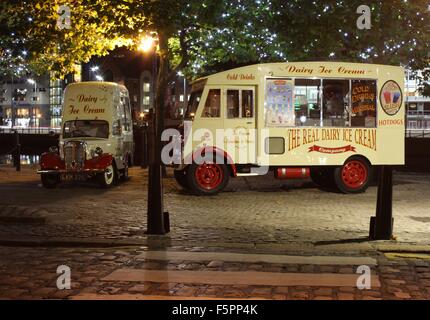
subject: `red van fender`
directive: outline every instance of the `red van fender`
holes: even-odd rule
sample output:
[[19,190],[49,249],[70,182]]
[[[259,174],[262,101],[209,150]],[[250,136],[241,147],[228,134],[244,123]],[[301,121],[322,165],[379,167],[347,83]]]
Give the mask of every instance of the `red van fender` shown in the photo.
[[113,156],[110,154],[103,154],[101,155],[85,161],[85,168],[90,169],[105,169],[113,163]]
[[185,160],[185,164],[189,164],[193,163],[193,160],[200,157],[205,154],[214,154],[226,160],[226,164],[229,165],[232,171],[232,174],[235,178],[237,175],[237,168],[229,154],[225,151],[216,147],[212,146],[211,147],[207,146],[208,147],[203,147],[197,150],[191,155],[187,156]]
[[60,155],[56,153],[52,152],[46,152],[41,154],[41,156],[40,165],[42,170],[49,170],[47,169],[54,170],[64,170],[65,168],[65,164],[63,160],[61,160]]

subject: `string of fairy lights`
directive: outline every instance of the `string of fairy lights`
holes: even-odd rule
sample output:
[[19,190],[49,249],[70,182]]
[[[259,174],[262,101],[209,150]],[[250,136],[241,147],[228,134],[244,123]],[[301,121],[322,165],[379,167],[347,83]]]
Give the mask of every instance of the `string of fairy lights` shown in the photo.
[[[243,62],[250,60],[263,62],[270,61],[288,61],[294,59],[289,52],[291,48],[301,49],[305,55],[311,56],[315,51],[325,45],[319,37],[301,42],[299,37],[289,37],[288,21],[285,22],[286,29],[281,31],[272,29],[272,22],[292,17],[294,12],[300,12],[305,11],[309,21],[302,21],[300,26],[305,26],[312,21],[322,21],[335,12],[339,12],[351,6],[350,1],[314,1],[310,2],[297,0],[289,1],[259,0],[226,0],[223,9],[218,18],[217,26],[211,29],[199,28],[199,18],[192,10],[188,12],[185,8],[181,16],[194,22],[185,31],[188,36],[190,63],[187,74],[199,74],[209,61],[216,64],[225,61],[232,61]],[[326,53],[326,59],[338,59],[343,43],[368,43],[356,53],[358,59],[363,62],[367,62],[382,55],[398,55],[407,51],[412,53],[422,44],[418,38],[422,39],[421,34],[428,32],[430,9],[430,3],[420,8],[421,11],[404,13],[404,7],[398,8],[398,23],[406,28],[411,28],[411,37],[407,39],[397,39],[394,34],[393,39],[385,39],[382,49],[366,41],[366,33],[352,29],[353,24],[342,26],[336,30],[338,35],[338,45]],[[25,48],[25,40],[11,32],[7,40],[0,38],[0,75],[18,77],[29,72],[28,61],[32,56]],[[373,3],[372,12],[377,12],[377,3]],[[33,17],[26,17],[27,23],[33,23]],[[409,11],[416,10],[416,6],[410,6]],[[208,6],[204,0],[200,6]],[[406,4],[411,4],[406,0],[402,0]],[[410,62],[414,63],[414,58],[410,58]],[[8,45],[15,49],[7,49]],[[357,17],[353,15],[352,22]]]

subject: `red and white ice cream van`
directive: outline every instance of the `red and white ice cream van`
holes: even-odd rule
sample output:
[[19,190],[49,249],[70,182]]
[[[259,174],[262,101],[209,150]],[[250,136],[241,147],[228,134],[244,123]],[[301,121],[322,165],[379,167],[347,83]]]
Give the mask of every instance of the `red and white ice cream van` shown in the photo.
[[180,185],[199,195],[213,195],[224,189],[230,177],[259,175],[274,172],[275,177],[282,179],[311,177],[317,185],[334,187],[344,193],[355,193],[364,192],[369,184],[373,165],[404,165],[404,68],[384,65],[331,62],[295,62],[252,65],[215,74],[195,81],[192,88],[186,116],[183,148],[179,163],[175,163],[175,178]]
[[122,85],[106,82],[82,82],[69,85],[65,88],[62,118],[62,125],[59,146],[50,148],[49,152],[42,154],[40,164],[41,168],[38,172],[41,176],[42,185],[47,188],[53,188],[64,179],[81,179],[96,178],[102,187],[112,186],[120,178],[126,178],[128,174],[128,169],[133,163],[133,133],[130,104],[128,90]]

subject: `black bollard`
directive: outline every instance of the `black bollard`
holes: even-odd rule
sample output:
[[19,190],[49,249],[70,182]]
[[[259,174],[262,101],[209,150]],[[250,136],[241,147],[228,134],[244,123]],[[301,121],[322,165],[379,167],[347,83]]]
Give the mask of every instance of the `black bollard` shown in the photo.
[[392,170],[392,166],[382,166],[380,172],[378,184],[377,202],[376,211],[376,217],[371,217],[370,226],[369,238],[372,240],[388,240],[392,239],[393,231],[393,224],[394,220],[392,216],[392,199],[393,191]]
[[15,149],[15,161],[16,171],[21,171],[21,162],[20,164],[21,148],[19,138],[19,134],[17,130],[15,130],[15,140],[16,144]]

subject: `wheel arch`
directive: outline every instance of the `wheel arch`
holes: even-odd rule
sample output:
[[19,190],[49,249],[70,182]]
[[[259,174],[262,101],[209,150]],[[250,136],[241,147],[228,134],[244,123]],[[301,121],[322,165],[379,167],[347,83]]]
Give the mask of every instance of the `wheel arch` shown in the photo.
[[188,162],[187,160],[186,162],[187,164],[185,168],[186,168],[192,163],[195,158],[205,154],[210,153],[220,157],[224,159],[224,164],[226,164],[229,170],[231,178],[232,177],[236,177],[237,175],[237,170],[236,166],[231,157],[227,152],[222,149],[213,146],[209,147],[208,146],[199,149],[194,152],[193,151],[192,157],[187,157]]

